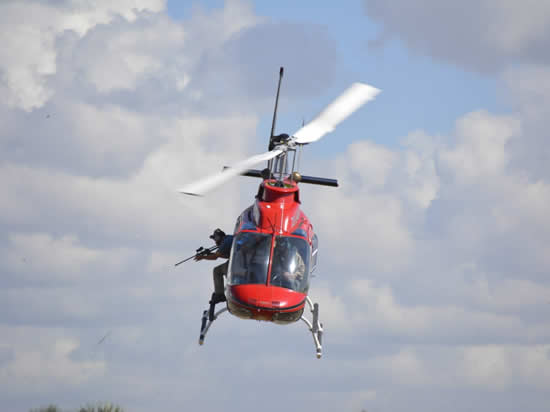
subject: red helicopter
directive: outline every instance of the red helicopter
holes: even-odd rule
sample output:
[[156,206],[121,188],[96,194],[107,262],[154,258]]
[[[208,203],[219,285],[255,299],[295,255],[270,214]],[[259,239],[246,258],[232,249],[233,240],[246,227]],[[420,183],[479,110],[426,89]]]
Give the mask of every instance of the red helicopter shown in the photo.
[[[323,326],[319,319],[319,304],[313,303],[308,294],[310,278],[317,265],[318,241],[310,221],[300,208],[301,203],[298,183],[305,183],[336,187],[339,183],[334,179],[300,175],[297,170],[302,146],[318,140],[365,103],[375,97],[381,90],[362,83],[355,83],[328,106],[313,120],[290,136],[286,134],[274,135],[280,88],[284,70],[281,66],[268,152],[251,157],[230,167],[224,168],[221,172],[184,187],[179,192],[191,195],[200,196],[238,175],[262,178],[254,203],[242,212],[236,222],[230,256],[225,290],[226,306],[215,313],[210,321],[207,309],[203,312],[199,342],[201,346],[209,329],[215,319],[226,311],[240,318],[274,322],[278,324],[288,324],[300,320],[304,321],[312,334],[318,359],[322,354],[322,342]],[[250,168],[264,161],[269,163],[262,171]],[[303,313],[307,304],[312,315],[312,320],[307,319]]]

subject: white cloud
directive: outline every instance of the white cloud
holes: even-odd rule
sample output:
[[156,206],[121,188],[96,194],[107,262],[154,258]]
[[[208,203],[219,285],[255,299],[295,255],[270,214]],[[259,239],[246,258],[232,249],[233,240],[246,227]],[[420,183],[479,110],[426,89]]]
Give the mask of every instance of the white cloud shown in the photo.
[[406,1],[388,2],[377,0],[365,0],[367,16],[383,25],[379,39],[375,43],[382,42],[395,36],[404,42],[409,49],[427,55],[469,68],[486,72],[497,71],[519,62],[548,63],[550,59],[548,52],[550,35],[550,4],[544,1],[530,0],[519,3],[513,0],[500,1],[494,0],[475,1],[471,0],[461,2],[430,0],[420,4]]
[[[550,190],[544,174],[526,173],[528,164],[517,149],[534,154],[530,131],[544,130],[545,96],[546,69],[540,65],[505,71],[503,78],[520,102],[512,115],[495,115],[482,110],[462,116],[450,136],[431,136],[421,130],[409,133],[398,150],[369,141],[354,142],[332,162],[322,162],[345,182],[340,190],[304,189],[303,204],[321,238],[320,264],[310,297],[321,304],[326,359],[316,362],[309,333],[302,323],[285,327],[224,317],[215,323],[203,348],[196,344],[200,317],[211,292],[211,262],[173,268],[173,264],[208,242],[207,235],[217,225],[229,231],[242,207],[250,203],[257,181],[232,183],[205,199],[181,198],[174,189],[255,151],[257,126],[267,96],[262,65],[299,54],[301,88],[291,88],[298,99],[318,92],[319,79],[331,79],[331,65],[316,73],[308,68],[335,54],[327,28],[270,22],[254,14],[251,3],[232,1],[219,10],[205,11],[197,5],[190,19],[177,23],[162,13],[163,2],[124,3],[79,9],[74,2],[28,3],[37,16],[51,16],[52,29],[37,21],[33,32],[17,38],[35,52],[2,59],[0,70],[5,80],[22,72],[27,80],[2,84],[11,100],[0,111],[5,126],[2,138],[0,221],[4,230],[0,240],[3,324],[50,325],[1,342],[0,375],[19,374],[13,386],[25,397],[29,393],[22,384],[43,382],[49,372],[56,384],[67,384],[76,391],[112,397],[131,409],[152,410],[160,394],[168,411],[175,393],[189,405],[221,406],[234,396],[233,380],[249,388],[246,399],[253,405],[265,398],[264,387],[280,387],[287,396],[267,408],[275,411],[289,399],[307,407],[316,395],[318,410],[331,410],[340,405],[360,408],[389,403],[388,387],[402,398],[406,387],[418,392],[436,387],[495,389],[526,385],[544,390],[548,387],[547,363],[548,339],[549,291],[545,276],[550,266],[550,229],[546,213]],[[528,35],[519,29],[498,41],[500,57],[514,54],[507,44],[531,44]],[[91,360],[83,342],[96,342],[109,330],[114,330],[100,354],[108,361]],[[267,57],[260,53],[277,39],[281,46]],[[1,336],[12,336],[17,326],[3,326]],[[214,395],[201,382],[225,388]],[[3,11],[22,12],[11,2]],[[274,83],[269,75],[269,110]],[[257,375],[267,370],[271,372],[258,384]],[[288,381],[288,363],[297,376]],[[14,33],[27,27],[15,22]]]
[[371,389],[363,390],[346,394],[349,398],[347,404],[350,410],[364,410],[364,405],[375,400],[377,396],[377,392]]
[[494,388],[504,388],[514,384],[527,385],[544,388],[550,387],[550,345],[513,346],[503,345],[485,345],[462,348],[463,363],[460,364],[459,373],[469,384],[478,385]]
[[34,284],[47,284],[51,282],[72,283],[85,281],[87,277],[98,281],[105,278],[102,273],[109,272],[111,280],[114,274],[120,272],[120,267],[127,266],[129,262],[136,258],[136,253],[127,248],[103,249],[95,249],[83,246],[74,235],[65,235],[59,238],[54,238],[48,233],[34,233],[30,234],[16,233],[8,236],[9,245],[1,253],[4,270],[13,275],[13,281]]
[[[481,297],[476,293],[477,302],[482,309],[472,309],[451,304],[439,305],[432,303],[424,303],[409,305],[401,304],[390,286],[379,286],[366,279],[352,281],[349,295],[354,303],[348,310],[355,315],[353,319],[353,328],[358,329],[367,328],[372,333],[395,336],[406,336],[413,340],[428,342],[483,341],[491,336],[510,341],[521,341],[526,342],[532,339],[546,339],[550,335],[544,330],[548,326],[544,321],[531,325],[523,323],[517,312],[497,314],[493,312],[494,308],[519,309],[531,304],[522,300],[514,304],[505,302],[505,290],[499,289],[495,295]],[[472,291],[468,288],[462,291],[462,299]],[[363,309],[354,311],[350,308],[358,308],[361,305]],[[545,299],[544,293],[539,299]]]
[[412,347],[406,347],[393,354],[380,356],[368,363],[369,367],[389,377],[397,383],[408,385],[433,385],[435,381],[434,377],[430,375],[426,368],[425,360],[420,358]]
[[[79,101],[57,100],[49,105],[48,115],[14,115],[7,119],[6,128],[0,135],[3,151],[2,160],[57,170],[62,170],[72,173],[90,176],[128,176],[141,167],[143,162],[150,151],[163,144],[169,137],[161,119],[156,114],[144,115],[117,105],[107,104],[100,106]],[[25,127],[20,126],[25,121]]]
[[475,263],[463,263],[455,268],[454,272],[447,275],[453,291],[464,298],[468,299],[469,303],[485,310],[511,313],[532,307],[539,309],[543,313],[550,300],[550,288],[545,284],[527,279],[494,277],[486,273]]
[[155,78],[161,81],[179,84],[179,91],[182,91],[190,79],[186,65],[185,41],[186,37],[183,26],[162,15],[145,16],[137,22],[99,27],[90,32],[82,41],[74,51],[71,67],[76,73],[78,77],[90,83],[99,93],[104,94],[119,90],[134,90],[138,85]]
[[[238,197],[231,184],[208,200],[184,198],[176,190],[184,183],[221,168],[225,163],[243,156],[241,149],[242,142],[252,134],[256,123],[256,118],[246,116],[217,120],[213,119],[191,118],[162,126],[169,142],[156,151],[149,153],[141,169],[127,179],[120,178],[76,176],[66,172],[55,171],[48,168],[28,167],[9,163],[0,167],[6,195],[0,201],[4,223],[31,224],[54,230],[57,224],[73,231],[81,230],[90,223],[94,222],[91,228],[86,230],[89,235],[101,233],[112,239],[154,238],[165,244],[169,241],[180,241],[182,230],[191,230],[199,224],[209,226],[211,218],[217,212],[220,216],[220,222],[232,226],[239,211],[239,203],[235,202],[220,212],[218,205],[219,200]],[[124,146],[132,146],[129,138],[127,142],[107,146],[114,156],[124,159]],[[93,147],[90,152],[95,151],[100,159],[101,146],[89,139],[82,142]],[[118,109],[112,115],[111,131],[119,127]],[[228,141],[224,137],[222,131],[231,129],[236,137]],[[87,131],[87,136],[93,136],[97,131],[93,128]],[[216,151],[210,151],[210,144],[216,144]],[[85,160],[89,160],[94,153],[89,153]],[[140,125],[144,123],[131,115]],[[104,126],[98,126],[98,130],[105,130]],[[84,157],[85,149],[79,154]],[[202,139],[206,134],[211,138]]]
[[406,150],[402,155],[400,161],[403,165],[403,170],[397,179],[403,179],[407,182],[406,187],[400,189],[406,193],[406,197],[410,206],[423,210],[427,209],[438,196],[440,188],[440,179],[436,167],[436,151],[440,146],[440,142],[420,131],[417,131],[410,134],[404,139],[402,143]]
[[537,118],[550,110],[547,103],[550,96],[550,67],[542,65],[524,65],[518,67],[514,67],[507,70],[502,73],[501,78],[509,93],[511,102],[521,111],[522,115],[528,118]]
[[525,174],[534,180],[540,179],[546,182],[550,181],[550,168],[548,168],[546,159],[550,156],[550,148],[547,144],[548,119],[550,114],[550,106],[548,102],[550,98],[550,67],[542,65],[532,65],[524,64],[515,66],[503,72],[499,79],[505,91],[504,95],[509,103],[520,114],[522,121],[522,128],[524,132],[521,141],[512,142],[511,149],[515,155],[514,166],[523,170]]
[[69,336],[55,336],[51,330],[41,328],[13,327],[1,326],[4,346],[12,348],[13,358],[0,366],[0,381],[5,388],[9,388],[13,391],[19,392],[23,388],[33,388],[34,393],[51,390],[57,385],[69,385],[74,387],[104,374],[106,365],[103,361],[97,361],[89,359],[83,360],[75,360],[70,357],[81,344],[78,340]]
[[201,47],[212,48],[218,48],[230,38],[244,29],[255,26],[265,20],[254,13],[251,3],[247,1],[241,1],[231,0],[226,1],[223,8],[207,12],[198,5],[194,8],[194,12],[192,20],[188,22],[190,31],[193,36],[193,41],[200,42]]
[[5,97],[5,104],[28,111],[41,106],[54,95],[54,90],[48,85],[48,81],[57,71],[56,60],[57,52],[55,43],[58,37],[66,31],[74,31],[80,36],[84,35],[93,27],[99,24],[106,24],[120,16],[131,21],[136,19],[137,13],[144,11],[158,12],[164,9],[164,0],[125,0],[114,3],[106,1],[97,1],[92,5],[85,1],[74,0],[60,7],[29,1],[23,2],[7,1],[0,6],[0,40],[3,45],[0,55],[0,89]]
[[356,175],[361,184],[369,186],[382,186],[387,183],[388,176],[394,166],[398,156],[393,152],[383,146],[377,145],[369,141],[357,141],[348,146],[346,158],[339,160],[339,169],[348,169],[352,178]]
[[[389,272],[402,265],[407,261],[412,246],[410,235],[406,226],[404,207],[400,197],[387,188],[391,186],[389,180],[398,164],[398,155],[380,146],[370,142],[353,143],[346,151],[331,162],[331,169],[341,180],[342,188],[330,193],[328,197],[326,192],[312,191],[305,207],[314,222],[322,222],[324,232],[319,233],[324,250],[340,249],[337,245],[348,244],[349,248],[342,250],[338,257],[356,262],[362,259],[364,267],[378,271]],[[357,254],[356,249],[360,242],[362,249],[377,252]]]
[[[542,314],[548,312],[548,289],[541,275],[549,268],[548,251],[550,230],[543,208],[548,190],[547,182],[530,180],[518,166],[511,143],[525,138],[520,115],[497,116],[484,111],[468,113],[457,121],[455,131],[449,136],[430,137],[421,131],[412,132],[404,141],[401,151],[389,151],[371,143],[357,143],[332,163],[336,173],[351,184],[328,196],[315,192],[313,203],[309,198],[312,221],[321,223],[321,230],[329,229],[321,240],[321,254],[330,253],[340,264],[329,266],[328,274],[338,273],[338,281],[326,286],[346,304],[339,313],[347,313],[347,320],[338,325],[339,332],[366,328],[376,335],[401,337],[426,342],[480,342],[495,339],[499,342],[528,342],[548,339],[547,325]],[[541,310],[540,316],[523,314]],[[311,295],[317,292],[314,284]]]
[[416,345],[403,346],[400,350],[364,361],[359,366],[368,374],[376,373],[393,384],[402,384],[419,390],[423,387],[430,389],[436,388],[440,391],[447,387],[457,388],[462,386],[493,391],[511,390],[523,385],[544,390],[550,386],[550,376],[548,372],[550,347],[546,345],[509,345],[487,344],[488,345],[446,346],[432,345],[428,347]]
[[[311,297],[313,301],[319,303],[320,320],[331,336],[330,340],[333,342],[342,341],[348,341],[355,333],[353,329],[353,323],[354,313],[349,311],[351,308],[349,302],[346,302],[346,296],[340,296],[336,293],[340,291],[331,290],[330,282],[324,281],[318,281],[315,277],[312,281]],[[309,310],[306,306],[305,316],[309,319],[311,318]]]
[[482,111],[467,114],[458,121],[456,127],[456,133],[457,145],[449,150],[442,150],[439,157],[441,164],[452,170],[456,178],[460,181],[465,180],[482,179],[497,175],[502,175],[509,161],[509,156],[506,145],[510,139],[517,136],[520,132],[519,121],[512,117],[494,116]]

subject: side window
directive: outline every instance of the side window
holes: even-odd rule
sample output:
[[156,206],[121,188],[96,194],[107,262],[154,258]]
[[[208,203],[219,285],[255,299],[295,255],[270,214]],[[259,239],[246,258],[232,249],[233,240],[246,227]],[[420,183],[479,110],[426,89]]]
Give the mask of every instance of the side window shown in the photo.
[[311,273],[313,273],[316,268],[317,264],[318,254],[318,238],[316,234],[314,234],[312,241],[312,247],[311,266]]

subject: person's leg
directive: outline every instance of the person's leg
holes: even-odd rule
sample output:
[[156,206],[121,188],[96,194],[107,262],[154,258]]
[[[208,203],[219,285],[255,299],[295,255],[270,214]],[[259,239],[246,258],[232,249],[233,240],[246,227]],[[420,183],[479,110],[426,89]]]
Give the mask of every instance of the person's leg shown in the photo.
[[213,271],[214,291],[211,298],[209,312],[209,317],[210,321],[213,321],[215,308],[216,303],[227,301],[224,294],[224,283],[223,276],[226,275],[228,267],[228,261],[223,264],[219,265],[215,267]]
[[215,267],[213,271],[214,290],[214,294],[220,298],[224,297],[224,281],[223,277],[227,274],[228,262],[222,264]]

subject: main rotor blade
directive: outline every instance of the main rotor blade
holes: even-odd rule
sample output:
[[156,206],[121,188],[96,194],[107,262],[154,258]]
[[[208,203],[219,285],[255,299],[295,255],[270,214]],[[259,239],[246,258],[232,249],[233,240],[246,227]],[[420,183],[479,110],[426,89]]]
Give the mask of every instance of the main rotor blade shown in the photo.
[[354,83],[320,113],[317,117],[300,129],[294,134],[295,142],[301,144],[310,143],[318,140],[326,134],[333,131],[337,125],[368,101],[373,100],[380,91],[379,89],[363,83]]
[[275,150],[253,156],[238,163],[220,172],[190,184],[178,190],[181,193],[197,196],[201,196],[205,194],[209,191],[221,185],[234,177],[239,175],[249,169],[253,166],[259,163],[275,158],[283,152],[281,149],[273,149]]

